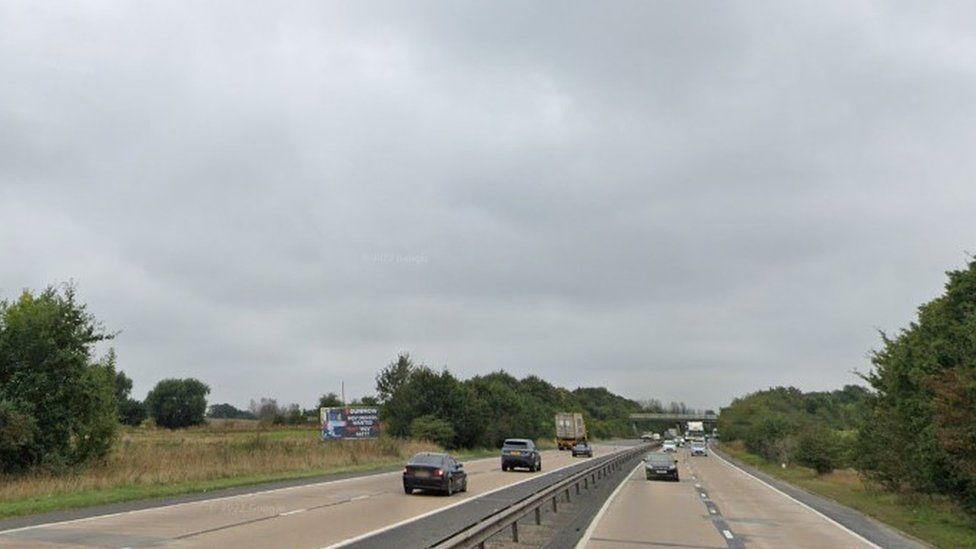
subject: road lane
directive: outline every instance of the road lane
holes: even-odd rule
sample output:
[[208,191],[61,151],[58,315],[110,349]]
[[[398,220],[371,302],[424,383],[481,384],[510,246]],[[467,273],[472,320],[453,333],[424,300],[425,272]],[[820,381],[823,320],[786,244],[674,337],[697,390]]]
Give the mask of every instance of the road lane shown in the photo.
[[734,547],[779,548],[861,548],[874,546],[851,532],[811,510],[756,481],[731,465],[713,456],[692,458],[685,449],[678,452],[681,482],[646,481],[640,469],[629,477],[626,485],[608,505],[605,513],[590,531],[592,536],[583,544],[586,548],[608,549],[612,548],[687,547],[717,548]]
[[[543,473],[501,472],[498,457],[465,462],[469,478],[469,491],[449,498],[438,495],[420,494],[409,496],[403,493],[398,472],[366,476],[327,483],[254,493],[213,500],[180,504],[106,516],[0,532],[0,546],[32,547],[43,548],[84,546],[91,547],[143,547],[164,545],[170,547],[264,547],[273,546],[318,548],[381,529],[391,524],[421,516],[477,497],[486,492],[514,484],[578,462],[569,452],[543,451]],[[619,448],[611,446],[595,445],[596,455],[605,455]]]
[[597,523],[585,545],[589,549],[612,549],[632,547],[658,547],[727,548],[726,541],[713,526],[708,511],[695,487],[695,481],[686,459],[679,458],[679,482],[645,479],[643,464],[630,474]]

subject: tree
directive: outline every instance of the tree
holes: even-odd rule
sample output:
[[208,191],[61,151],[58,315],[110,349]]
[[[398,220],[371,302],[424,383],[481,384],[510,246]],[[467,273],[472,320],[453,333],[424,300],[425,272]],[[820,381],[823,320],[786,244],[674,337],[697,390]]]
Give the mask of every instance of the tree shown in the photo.
[[283,423],[284,409],[279,406],[276,399],[262,397],[258,402],[251,400],[250,407],[250,412],[263,423],[270,424],[272,423],[277,424]]
[[343,406],[343,403],[337,394],[333,392],[329,392],[320,396],[318,406],[320,408],[335,407],[339,407]]
[[207,407],[206,396],[210,392],[210,388],[200,381],[192,378],[180,379],[170,379],[161,380],[147,396],[146,403],[149,412],[159,426],[172,429],[201,424],[204,420],[204,415]]
[[380,403],[384,404],[392,398],[408,380],[415,368],[408,353],[402,353],[398,355],[397,360],[391,363],[378,374],[376,378],[376,383],[377,395]]
[[117,414],[113,372],[103,364],[93,360],[94,344],[112,338],[77,299],[74,287],[66,284],[60,290],[50,287],[39,293],[24,291],[16,301],[0,301],[0,455],[0,471],[7,472],[26,470],[42,465],[53,468],[76,464],[102,456],[108,451],[116,434]]
[[148,412],[145,404],[139,400],[128,398],[124,401],[120,402],[118,407],[119,411],[118,416],[120,422],[125,425],[134,426],[138,426],[148,417]]
[[121,370],[116,371],[116,354],[114,348],[110,348],[102,363],[114,373],[115,398],[118,406],[118,418],[120,423],[131,426],[138,426],[148,416],[144,403],[130,397],[133,381]]
[[228,403],[221,403],[208,406],[207,417],[225,419],[256,419],[256,416],[252,413],[246,410],[241,410]]
[[858,434],[856,455],[860,469],[873,479],[898,488],[910,488],[922,493],[941,493],[952,497],[972,509],[976,509],[976,461],[973,457],[976,446],[976,335],[976,261],[970,261],[966,269],[949,272],[944,294],[919,307],[917,319],[895,337],[882,333],[882,348],[872,354],[873,371],[864,376],[876,393],[867,402],[865,427]]

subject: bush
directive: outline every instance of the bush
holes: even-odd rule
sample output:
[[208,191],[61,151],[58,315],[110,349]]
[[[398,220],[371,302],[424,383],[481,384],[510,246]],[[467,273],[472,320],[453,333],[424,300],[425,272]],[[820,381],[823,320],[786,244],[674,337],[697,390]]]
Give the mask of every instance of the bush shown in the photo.
[[26,470],[42,465],[54,468],[81,463],[105,455],[114,439],[117,426],[117,405],[114,393],[114,370],[92,359],[94,344],[112,337],[103,333],[99,324],[75,299],[74,287],[65,286],[61,292],[51,287],[36,295],[26,290],[15,302],[0,301],[0,403],[0,471]]
[[840,434],[832,429],[817,425],[808,427],[802,430],[798,436],[795,457],[797,463],[814,469],[820,475],[827,474],[842,465],[843,447]]
[[129,398],[119,403],[119,418],[122,424],[132,426],[138,426],[147,418],[147,410],[144,403],[135,399]]
[[416,418],[412,421],[410,426],[411,436],[416,439],[433,442],[443,447],[451,447],[453,443],[455,435],[455,430],[452,424],[447,421],[431,415],[427,415]]
[[153,418],[157,425],[171,429],[203,424],[207,406],[206,395],[210,393],[210,388],[205,384],[193,378],[184,379],[165,379],[159,382],[147,396],[146,403],[149,413]]

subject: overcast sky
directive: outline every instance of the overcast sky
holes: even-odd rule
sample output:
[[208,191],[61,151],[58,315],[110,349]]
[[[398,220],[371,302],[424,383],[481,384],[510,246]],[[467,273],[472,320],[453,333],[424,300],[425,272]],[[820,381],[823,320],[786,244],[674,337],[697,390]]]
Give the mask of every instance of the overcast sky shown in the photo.
[[626,396],[717,407],[746,392],[783,383],[817,391],[855,382],[882,330],[906,326],[919,304],[940,294],[946,270],[963,266],[976,247],[976,11],[972,3],[817,2],[411,2],[233,2],[0,2],[0,298],[73,278],[82,299],[109,330],[121,331],[113,345],[140,398],[161,378],[194,376],[212,385],[211,402],[246,403],[263,395],[307,406],[345,381],[349,397],[373,392],[373,375],[400,351],[464,377],[504,369],[518,376],[536,374],[562,386],[604,386]]

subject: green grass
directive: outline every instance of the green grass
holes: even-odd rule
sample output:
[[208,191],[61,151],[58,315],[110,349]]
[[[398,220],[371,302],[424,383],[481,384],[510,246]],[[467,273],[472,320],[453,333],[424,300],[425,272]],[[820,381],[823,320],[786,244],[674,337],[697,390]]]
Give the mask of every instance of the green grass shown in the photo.
[[[413,452],[437,450],[436,446],[422,442],[403,440],[354,441],[324,444],[319,441],[315,430],[279,428],[257,431],[202,429],[171,430],[127,429],[108,458],[101,463],[60,474],[42,472],[20,476],[0,477],[0,518],[123,502],[197,493],[272,482],[355,473],[368,473],[397,470]],[[461,461],[497,455],[497,449],[475,449],[453,452]]]
[[818,475],[811,469],[794,465],[786,468],[765,462],[762,458],[746,451],[738,445],[722,444],[721,449],[731,456],[769,475],[857,510],[908,534],[938,547],[949,548],[976,548],[976,518],[962,510],[958,505],[945,498],[913,494],[897,494],[886,491],[862,479],[856,471],[849,469],[839,470],[827,475]]
[[14,501],[0,503],[0,518],[116,503],[205,492],[227,488],[255,485],[273,482],[329,475],[338,475],[346,473],[358,473],[379,472],[398,469],[400,462],[388,462],[342,467],[329,470],[318,470],[277,474],[246,475],[235,477],[201,481],[187,481],[164,485],[132,485],[113,488],[77,491],[44,497],[32,497]]

